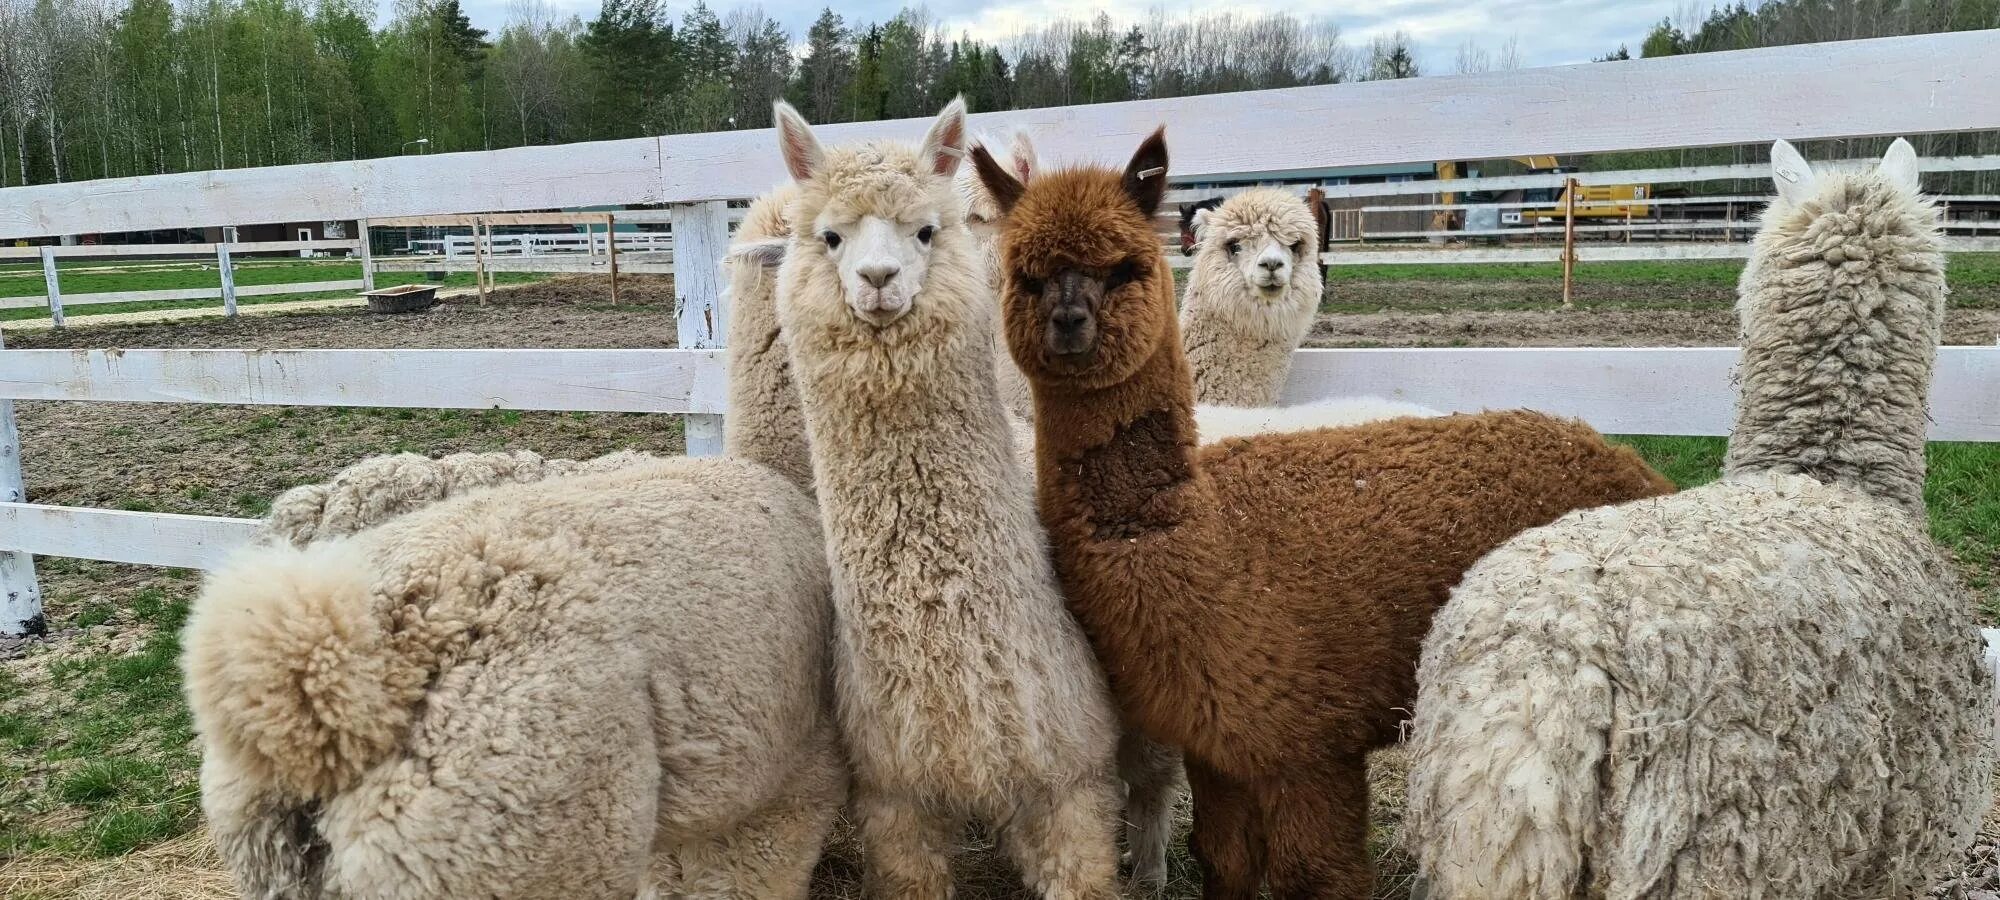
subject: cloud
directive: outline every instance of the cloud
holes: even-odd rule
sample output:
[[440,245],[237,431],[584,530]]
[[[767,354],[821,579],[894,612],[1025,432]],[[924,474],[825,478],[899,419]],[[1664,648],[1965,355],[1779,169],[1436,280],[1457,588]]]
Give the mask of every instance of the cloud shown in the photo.
[[[1419,65],[1430,74],[1451,73],[1459,45],[1469,40],[1495,50],[1511,37],[1518,39],[1526,66],[1545,66],[1588,61],[1623,44],[1635,49],[1653,23],[1674,13],[1672,0],[1425,0],[1308,0],[1302,3],[1277,0],[1179,0],[1168,4],[1143,0],[1100,0],[1086,8],[1063,0],[933,0],[922,5],[953,34],[964,32],[986,41],[1001,40],[1059,18],[1089,16],[1104,11],[1120,23],[1145,21],[1156,8],[1174,17],[1232,12],[1245,17],[1284,11],[1304,18],[1329,20],[1340,25],[1348,41],[1360,47],[1375,37],[1405,30],[1417,43]],[[831,5],[850,23],[881,22],[893,16],[907,4],[898,0],[867,0],[834,4],[827,0],[772,0],[757,5],[800,38],[824,6]],[[517,0],[461,0],[474,25],[496,33],[508,19]],[[540,0],[552,12],[589,19],[597,13],[600,0]],[[667,0],[676,17],[694,4],[692,0]],[[723,1],[714,3],[721,14],[740,4]],[[386,20],[391,0],[381,0],[381,22]]]

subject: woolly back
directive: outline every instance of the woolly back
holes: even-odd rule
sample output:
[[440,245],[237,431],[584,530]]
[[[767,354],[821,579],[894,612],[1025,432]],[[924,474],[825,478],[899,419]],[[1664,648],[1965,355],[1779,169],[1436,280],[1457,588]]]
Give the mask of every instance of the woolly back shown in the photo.
[[1948,290],[1935,207],[1917,193],[1915,154],[1906,142],[1898,141],[1878,169],[1866,173],[1817,175],[1782,141],[1772,152],[1780,196],[1766,212],[1739,284],[1738,309],[1742,327],[1741,396],[1724,469],[1729,476],[1760,472],[1794,473],[1850,486],[1922,516],[1927,403]]
[[729,301],[729,414],[725,419],[724,452],[769,466],[810,493],[812,489],[811,466],[804,421],[792,376],[788,345],[777,318],[777,273],[784,245],[793,233],[786,213],[797,195],[797,188],[785,184],[752,202],[732,241],[727,261]]

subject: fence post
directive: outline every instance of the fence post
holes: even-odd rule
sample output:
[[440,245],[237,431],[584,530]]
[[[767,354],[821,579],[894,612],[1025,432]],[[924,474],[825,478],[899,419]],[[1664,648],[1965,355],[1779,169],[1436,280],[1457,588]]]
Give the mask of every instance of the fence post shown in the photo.
[[487,304],[486,271],[485,259],[481,245],[481,237],[483,217],[474,217],[472,225],[472,244],[475,261],[475,280],[480,306]]
[[1565,191],[1563,269],[1562,305],[1564,309],[1573,309],[1573,270],[1576,259],[1574,214],[1575,208],[1575,197],[1578,187],[1578,181],[1572,177],[1566,180]]
[[47,304],[50,311],[52,327],[61,329],[65,324],[65,318],[63,309],[55,254],[56,248],[51,246],[45,246],[40,249],[40,253],[45,281]]
[[357,229],[359,233],[360,245],[360,254],[362,270],[362,288],[363,292],[375,290],[375,284],[372,254],[372,242],[370,238],[370,226],[368,218],[357,219]]
[[[0,551],[0,635],[40,635],[46,632],[46,624],[43,616],[40,591],[31,555],[24,552]],[[20,503],[26,500],[20,460],[20,443],[11,399],[0,399],[0,501]],[[44,247],[44,259],[53,259]],[[0,339],[0,350],[4,350],[4,339]]]
[[[728,208],[725,200],[674,205],[670,207],[678,345],[681,349],[703,349],[723,347],[726,341],[728,308],[724,305],[720,268],[728,243]],[[714,456],[722,452],[722,415],[691,414],[686,417],[686,444],[688,456]]]
[[609,273],[611,300],[614,306],[618,304],[620,295],[619,286],[618,259],[618,253],[615,236],[615,214],[606,214],[607,253]]
[[218,242],[217,247],[217,255],[221,285],[221,291],[226,317],[234,319],[238,314],[237,305],[236,287],[233,276],[233,269],[228,242]]

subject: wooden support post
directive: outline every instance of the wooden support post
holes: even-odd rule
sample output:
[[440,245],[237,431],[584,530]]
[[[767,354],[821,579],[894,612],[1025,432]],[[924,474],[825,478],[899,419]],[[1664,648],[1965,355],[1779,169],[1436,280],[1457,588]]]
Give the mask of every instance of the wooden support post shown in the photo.
[[[682,349],[722,348],[726,342],[728,310],[724,303],[720,266],[728,244],[728,207],[724,200],[671,205],[674,286],[677,308],[677,346]],[[722,452],[722,415],[689,414],[686,418],[686,446],[688,456],[714,456]]]
[[50,246],[45,246],[40,249],[40,253],[43,269],[47,302],[51,317],[52,327],[61,329],[65,324],[65,319],[62,302],[55,253],[57,248]]
[[615,214],[606,214],[606,233],[611,301],[613,305],[618,305],[620,296],[616,240],[615,235]]
[[228,243],[217,243],[217,255],[222,297],[226,317],[234,319],[238,314],[236,287],[233,276],[233,267]]
[[375,289],[375,275],[370,234],[370,221],[364,218],[357,220],[357,228],[360,242],[359,249],[362,271],[362,291],[371,291]]
[[486,305],[487,301],[485,257],[482,248],[481,237],[483,218],[475,218],[472,225],[472,242],[475,259],[475,281],[480,305]]
[[1573,272],[1576,259],[1574,214],[1576,193],[1578,189],[1578,182],[1574,177],[1567,179],[1564,192],[1565,206],[1563,265],[1563,283],[1562,304],[1564,309],[1573,309]]
[[[31,553],[0,550],[0,634],[13,636],[44,634],[47,626],[42,613],[41,597]],[[0,501],[20,503],[26,501],[20,458],[20,443],[11,399],[0,399]],[[44,247],[44,260],[52,260],[53,256]],[[0,339],[0,351],[4,351],[4,339]]]

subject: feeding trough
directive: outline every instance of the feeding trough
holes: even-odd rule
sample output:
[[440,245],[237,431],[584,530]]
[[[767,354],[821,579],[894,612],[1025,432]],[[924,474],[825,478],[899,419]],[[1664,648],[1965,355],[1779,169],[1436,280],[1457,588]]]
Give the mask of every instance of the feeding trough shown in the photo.
[[439,285],[429,284],[409,284],[363,292],[370,311],[377,313],[400,313],[417,311],[429,308],[436,303]]

